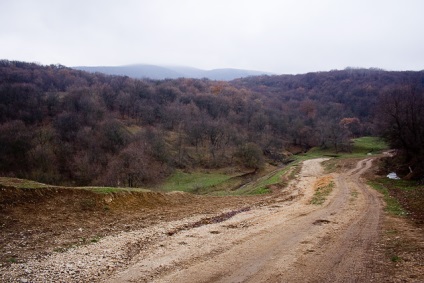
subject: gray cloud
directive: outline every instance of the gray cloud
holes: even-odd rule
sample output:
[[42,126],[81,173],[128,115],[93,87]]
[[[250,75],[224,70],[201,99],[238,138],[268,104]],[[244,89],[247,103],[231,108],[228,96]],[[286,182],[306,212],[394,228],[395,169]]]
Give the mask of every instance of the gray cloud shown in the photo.
[[124,1],[38,0],[2,0],[0,4],[0,58],[40,62],[44,64],[59,63],[70,66],[81,65],[117,65],[138,63],[185,65],[208,69],[226,67],[254,69],[279,73],[296,73],[344,68],[348,66],[385,68],[391,70],[424,70],[424,38],[420,34],[424,19],[421,14],[424,9],[424,1],[414,0],[397,1],[393,0],[347,0],[343,1],[329,0],[279,0],[248,1],[236,0],[207,0],[203,1],[189,0],[128,0]]

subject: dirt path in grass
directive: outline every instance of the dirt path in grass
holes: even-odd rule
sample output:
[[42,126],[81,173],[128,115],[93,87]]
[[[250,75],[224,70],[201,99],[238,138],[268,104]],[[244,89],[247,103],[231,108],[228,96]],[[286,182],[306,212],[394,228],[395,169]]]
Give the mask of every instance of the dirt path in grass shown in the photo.
[[[371,167],[372,159],[360,160],[354,168],[342,173],[324,174],[321,164],[324,158],[305,161],[297,178],[279,194],[263,197],[255,197],[240,203],[240,199],[233,199],[221,208],[215,200],[201,203],[213,213],[185,215],[172,219],[168,218],[130,231],[123,231],[105,237],[96,243],[76,247],[60,253],[52,253],[40,260],[34,259],[4,269],[3,281],[20,280],[24,282],[371,282],[390,282],[384,275],[384,265],[375,264],[377,255],[376,251],[382,219],[382,204],[377,192],[368,188],[360,176]],[[333,190],[322,205],[309,204],[317,188],[334,182]],[[193,209],[198,209],[197,199],[191,199]]]
[[[299,181],[290,188],[293,194],[302,195],[297,201],[290,203],[276,203],[239,214],[224,223],[210,225],[188,230],[163,239],[139,254],[132,264],[108,279],[104,278],[106,282],[345,282],[351,280],[361,282],[371,279],[373,271],[367,267],[369,253],[377,240],[381,208],[381,204],[375,192],[368,189],[360,180],[360,175],[371,166],[371,160],[362,161],[352,170],[344,174],[323,175],[319,159],[304,161]],[[319,206],[308,204],[314,193],[314,188],[323,180],[333,179],[336,185],[325,205]]]

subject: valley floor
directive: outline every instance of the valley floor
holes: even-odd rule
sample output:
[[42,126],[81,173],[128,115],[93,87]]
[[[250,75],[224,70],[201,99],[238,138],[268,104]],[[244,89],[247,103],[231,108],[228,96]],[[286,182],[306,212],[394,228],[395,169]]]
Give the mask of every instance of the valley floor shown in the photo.
[[[23,249],[21,253],[28,255],[19,262],[1,265],[0,270],[3,282],[211,282],[424,282],[424,269],[422,255],[424,250],[423,231],[403,219],[390,217],[383,212],[383,203],[379,193],[367,186],[361,176],[371,168],[373,159],[367,158],[338,173],[325,174],[321,164],[325,159],[304,160],[300,174],[283,191],[266,196],[216,198],[212,197],[198,197],[176,193],[182,204],[154,206],[143,215],[128,208],[125,226],[116,226],[106,221],[104,226],[120,227],[89,244],[80,244],[62,251],[48,252],[46,245],[44,255],[38,250],[32,253]],[[318,187],[333,184],[331,193],[322,205],[311,204]],[[14,249],[2,243],[2,248]]]

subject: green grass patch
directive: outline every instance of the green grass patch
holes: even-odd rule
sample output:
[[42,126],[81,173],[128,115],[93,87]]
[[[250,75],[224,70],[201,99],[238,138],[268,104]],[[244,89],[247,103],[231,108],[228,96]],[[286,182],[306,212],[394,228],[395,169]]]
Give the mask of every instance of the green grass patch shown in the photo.
[[266,187],[259,187],[254,190],[249,192],[248,194],[253,195],[257,195],[270,193],[270,189]]
[[100,237],[98,236],[96,237],[91,238],[90,242],[92,243],[96,243],[100,241]]
[[286,177],[285,183],[295,178],[296,174],[300,173],[301,166],[298,165],[298,163],[294,163],[278,171],[269,178],[264,180],[264,182],[260,185],[264,186],[268,186],[276,184],[281,183],[284,175],[288,175]]
[[401,261],[401,258],[399,256],[395,255],[394,255],[392,256],[391,257],[391,261],[393,262],[397,262]]
[[43,188],[52,187],[52,186],[41,183],[34,181],[23,179],[7,177],[0,177],[0,184],[4,186],[24,189],[31,188]]
[[99,194],[105,194],[116,193],[127,189],[112,187],[80,187],[83,189],[89,190]]
[[59,186],[49,185],[30,180],[15,178],[4,177],[0,177],[0,185],[7,187],[12,187],[20,189],[31,189],[50,188],[73,189],[77,189],[88,190],[100,194],[104,194],[133,191],[136,192],[147,192],[151,190],[142,188],[131,188],[109,187],[95,187],[91,186],[79,187],[71,187]]
[[8,262],[13,263],[17,263],[18,262],[17,258],[13,257],[12,257],[8,259]]
[[238,195],[253,195],[271,193],[270,186],[278,184],[286,185],[289,181],[295,178],[295,175],[299,173],[301,167],[298,165],[298,161],[294,163],[289,165],[284,168],[271,173],[251,183],[236,191]]
[[312,147],[308,152],[300,154],[294,156],[296,160],[301,161],[307,160],[310,159],[326,157],[332,157],[336,158],[341,156],[340,155],[333,153],[335,152],[331,149],[323,149],[319,147]]
[[384,150],[388,149],[388,145],[380,138],[367,136],[368,137],[363,137],[352,139],[352,144],[350,152],[338,152],[336,153],[334,149],[330,148],[325,149],[318,147],[311,148],[307,153],[301,154],[296,156],[296,159],[301,160],[324,157],[337,158],[352,158],[361,157],[365,156],[369,154],[379,154]]
[[177,171],[159,188],[165,191],[181,191],[193,193],[197,193],[207,188],[218,185],[229,180],[233,176],[225,174],[217,173],[204,173],[200,172],[186,173],[181,171]]
[[315,192],[314,195],[311,200],[310,203],[316,205],[322,205],[325,201],[327,197],[332,191],[335,185],[333,181],[330,182],[330,183],[324,186],[318,187]]
[[388,147],[387,143],[382,140],[381,138],[376,137],[372,137],[366,136],[368,137],[364,137],[353,139],[354,145],[353,143],[353,148],[352,152],[358,154],[369,154],[367,153],[375,154],[379,154],[383,151],[388,149]]
[[399,216],[403,216],[407,213],[405,211],[401,206],[398,200],[390,195],[390,193],[389,189],[387,185],[387,180],[391,181],[393,180],[388,179],[386,180],[382,178],[381,179],[370,181],[368,183],[369,185],[378,191],[383,194],[386,205],[385,210],[391,214],[394,215]]
[[256,184],[253,184],[253,191],[258,190],[262,190],[267,187],[281,182],[282,178],[282,175],[288,171],[288,168],[286,168],[275,172],[269,176],[265,176],[265,178],[257,180],[260,181]]
[[148,192],[152,190],[141,188],[130,188],[124,187],[126,188],[118,187],[75,187],[75,189],[82,189],[87,190],[100,194],[106,194],[124,192]]
[[407,215],[419,224],[424,222],[424,185],[420,184],[415,181],[409,180],[395,180],[384,177],[370,181],[370,185],[381,192],[384,196],[384,199],[387,205],[386,210],[392,214],[400,216],[404,216]]
[[[294,178],[294,177],[299,171],[301,167],[294,164],[275,171],[275,167],[271,173],[257,173],[260,174],[267,174],[255,180],[243,185],[247,181],[242,177],[228,174],[195,172],[188,173],[180,171],[176,171],[166,182],[158,188],[165,191],[181,191],[198,194],[203,194],[219,196],[244,195],[251,195],[266,194],[271,192],[270,186],[276,184],[280,184]],[[289,174],[283,179],[284,174]]]

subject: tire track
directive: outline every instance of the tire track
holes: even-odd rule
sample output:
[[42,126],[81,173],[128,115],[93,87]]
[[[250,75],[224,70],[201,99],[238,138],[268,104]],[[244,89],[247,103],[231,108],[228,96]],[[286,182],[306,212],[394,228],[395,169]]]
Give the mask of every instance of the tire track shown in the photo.
[[[183,249],[174,244],[173,249],[159,252],[151,251],[140,257],[139,262],[113,278],[106,280],[108,282],[362,282],[372,277],[367,266],[367,256],[378,236],[381,205],[376,192],[368,190],[367,186],[361,181],[360,176],[371,167],[372,158],[357,163],[355,168],[343,174],[333,174],[337,186],[325,205],[319,207],[308,205],[306,199],[274,209],[269,206],[237,215],[232,221],[244,221],[252,226],[244,230],[230,231],[221,229],[225,226],[213,225],[179,234],[177,238],[171,239],[170,243],[190,238],[188,245],[200,249],[194,252],[188,248]],[[311,185],[322,173],[319,163],[316,159],[307,163],[310,171],[301,173],[301,181],[298,185],[308,192],[304,198],[311,195]],[[161,262],[165,262],[162,269],[150,270],[148,267],[151,261]],[[358,197],[352,202],[352,191],[358,191]],[[214,236],[209,235],[213,232]]]
[[[363,200],[360,210],[360,214],[356,216],[352,222],[343,229],[340,233],[332,235],[332,239],[328,239],[320,242],[322,253],[318,255],[310,255],[301,258],[303,265],[293,274],[287,276],[283,275],[278,276],[276,282],[279,280],[290,282],[365,282],[370,281],[373,277],[370,266],[370,259],[369,254],[372,253],[373,245],[377,242],[381,215],[381,202],[374,190],[370,190],[359,177],[372,166],[372,159],[358,162],[356,168],[338,177],[338,183],[344,191],[358,190],[362,196]],[[307,274],[306,277],[301,274]]]

